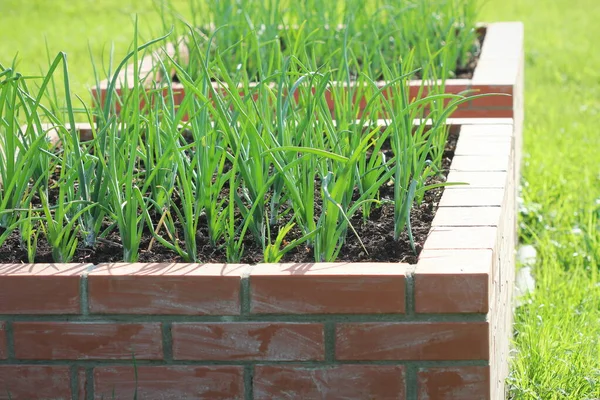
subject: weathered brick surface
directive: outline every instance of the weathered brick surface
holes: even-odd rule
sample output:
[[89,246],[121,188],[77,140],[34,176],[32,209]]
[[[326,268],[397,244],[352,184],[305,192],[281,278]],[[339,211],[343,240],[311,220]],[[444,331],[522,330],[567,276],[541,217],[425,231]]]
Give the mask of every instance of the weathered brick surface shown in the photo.
[[[470,80],[466,79],[454,79],[446,81],[445,89],[445,93],[454,94],[458,94],[465,91],[470,90],[471,86]],[[419,93],[421,93],[421,98],[425,95],[432,94],[430,89],[426,87],[424,89],[422,80],[414,80],[409,83],[409,99],[415,99],[419,97]],[[379,87],[383,87],[384,83],[385,82],[381,82]],[[468,107],[468,103],[465,103],[465,107]]]
[[505,187],[507,180],[507,172],[491,172],[487,171],[471,172],[467,172],[452,170],[448,173],[447,182],[456,183],[465,183],[472,188],[500,188]]
[[414,278],[415,288],[415,312],[420,313],[487,313],[489,309],[489,303],[493,257],[493,250],[466,250],[462,251],[450,250],[428,250],[423,252],[417,265]]
[[[478,156],[493,155],[498,156],[502,155],[506,156],[512,153],[512,136],[498,135],[488,132],[484,129],[482,129],[484,133],[481,135],[474,135],[466,140],[459,140],[455,150],[455,155],[468,156]],[[462,131],[461,134],[465,135]]]
[[336,359],[341,360],[367,361],[378,360],[412,360],[431,361],[454,360],[487,360],[489,356],[489,349],[488,326],[487,322],[434,322],[429,323],[355,323],[339,324],[336,331]]
[[128,360],[139,359],[159,359],[163,357],[161,323],[86,323],[64,322],[15,322],[13,325],[15,353],[16,358],[26,360],[66,360],[111,359]]
[[82,272],[89,266],[78,264],[0,264],[0,314],[77,314],[80,310],[79,286]]
[[311,360],[324,360],[324,336],[322,324],[312,323],[290,323],[245,322],[241,323],[175,323],[172,328],[173,346],[173,357],[177,360],[258,360],[288,361]]
[[452,206],[447,207],[439,207],[432,223],[432,227],[448,227],[452,226],[459,227],[496,226],[498,225],[502,210],[501,207],[478,207],[460,206],[456,207]]
[[506,172],[508,163],[510,162],[510,156],[455,156],[451,165],[451,171],[468,172]]
[[90,274],[88,280],[89,302],[90,312],[110,314],[174,314],[197,315],[235,315],[240,313],[240,275],[243,267],[214,264],[203,265],[195,264],[137,264],[102,264]]
[[42,400],[57,399],[64,400],[71,399],[70,371],[68,366],[21,365],[0,365],[0,399],[5,400],[29,400],[38,399]]
[[260,365],[255,368],[254,381],[254,398],[258,400],[285,399],[322,399],[326,400],[353,399],[405,400],[405,372],[403,366],[343,365],[319,368],[281,365],[274,366]]
[[257,264],[252,271],[250,279],[251,289],[251,312],[258,314],[330,314],[405,313],[405,274],[404,266],[396,264],[372,263],[321,263],[319,264]]
[[[500,108],[507,109],[512,109],[513,103],[513,87],[514,83],[506,82],[507,83],[502,85],[484,84],[475,84],[471,86],[471,90],[476,91],[474,94],[491,93],[498,95],[487,96],[476,98],[471,101],[470,107],[474,109]],[[493,71],[493,62],[484,61],[479,65],[482,70],[486,70]],[[513,79],[516,79],[516,70]],[[505,71],[510,75],[511,71]],[[481,80],[486,79],[482,76]]]
[[442,207],[456,207],[460,206],[467,207],[491,207],[489,206],[501,207],[504,196],[504,189],[495,189],[487,188],[483,189],[466,188],[457,188],[449,189],[445,191],[439,204]]
[[186,400],[206,399],[215,400],[238,400],[244,398],[243,366],[175,366],[140,366],[136,368],[124,366],[98,367],[94,369],[94,393],[95,399],[132,400],[137,391],[137,399]]
[[[489,367],[475,366],[464,367],[422,368],[418,370],[418,400],[465,400],[469,399],[478,400],[490,400],[490,394]],[[498,400],[504,399],[497,397]]]
[[432,227],[428,237],[424,245],[424,250],[452,250],[457,249],[466,250],[491,249],[495,248],[497,228],[493,227]]
[[6,331],[6,326],[5,322],[0,322],[0,359],[6,359],[6,358],[8,354],[7,344]]

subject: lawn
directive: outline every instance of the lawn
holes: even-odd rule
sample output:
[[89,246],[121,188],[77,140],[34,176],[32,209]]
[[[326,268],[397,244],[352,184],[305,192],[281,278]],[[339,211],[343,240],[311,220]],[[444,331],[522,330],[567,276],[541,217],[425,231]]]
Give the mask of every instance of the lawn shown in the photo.
[[[98,65],[107,65],[111,47],[114,46],[114,58],[119,61],[127,53],[133,37],[135,17],[138,17],[141,37],[145,39],[156,36],[163,31],[160,22],[160,16],[152,0],[76,0],[72,1],[64,0],[49,1],[45,0],[1,0],[0,5],[0,24],[7,29],[0,44],[0,62],[7,67],[18,54],[18,68],[21,73],[39,74],[41,68],[47,70],[46,42],[52,59],[60,50],[67,53],[74,93],[84,97],[88,94],[87,88],[94,83],[90,52]],[[186,4],[181,0],[175,0],[174,4]]]
[[526,29],[526,111],[522,197],[523,201],[521,232],[522,242],[533,244],[538,251],[538,262],[534,270],[537,283],[535,298],[516,312],[516,356],[512,367],[511,382],[515,399],[600,399],[600,283],[598,277],[600,262],[600,156],[597,150],[600,146],[600,83],[599,76],[600,55],[595,49],[594,37],[600,37],[600,27],[593,16],[600,12],[600,4],[595,0],[503,0],[489,2],[484,9],[484,20],[524,20]]
[[[600,399],[600,281],[597,274],[600,261],[600,158],[597,150],[600,146],[600,55],[595,38],[600,37],[600,27],[595,16],[600,15],[600,3],[596,0],[487,0],[482,11],[482,21],[523,20],[526,27],[526,116],[522,199],[521,237],[523,242],[534,245],[538,252],[538,260],[534,270],[537,286],[535,296],[517,310],[515,318],[515,353],[510,380],[512,397],[516,399]],[[0,25],[6,29],[0,47],[0,63],[9,65],[18,51],[20,71],[33,74],[46,64],[46,37],[52,58],[59,49],[68,53],[75,92],[86,98],[86,88],[94,82],[89,53],[90,49],[98,63],[114,42],[116,58],[125,54],[132,38],[134,13],[139,13],[140,30],[145,38],[162,30],[155,24],[159,18],[150,0],[117,0],[89,1],[3,0],[0,5]]]

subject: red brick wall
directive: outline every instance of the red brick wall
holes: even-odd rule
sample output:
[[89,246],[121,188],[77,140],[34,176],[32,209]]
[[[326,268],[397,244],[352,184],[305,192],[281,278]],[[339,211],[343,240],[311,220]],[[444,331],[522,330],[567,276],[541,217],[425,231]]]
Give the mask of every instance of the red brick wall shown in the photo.
[[132,399],[136,389],[140,399],[229,399],[320,398],[393,399],[484,398],[489,388],[489,324],[480,309],[434,314],[430,307],[418,314],[415,310],[415,285],[410,267],[400,264],[350,264],[226,266],[122,264],[97,266],[40,265],[0,265],[0,298],[3,305],[0,329],[0,387],[8,389],[12,399],[94,399],[109,398]]

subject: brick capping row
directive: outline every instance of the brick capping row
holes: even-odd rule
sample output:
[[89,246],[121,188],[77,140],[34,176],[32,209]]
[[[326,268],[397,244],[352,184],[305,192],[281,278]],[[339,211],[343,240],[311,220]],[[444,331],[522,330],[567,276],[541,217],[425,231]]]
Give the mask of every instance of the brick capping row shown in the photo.
[[26,399],[118,399],[133,399],[134,393],[141,399],[339,399],[503,399],[511,324],[511,300],[515,236],[515,156],[518,130],[511,119],[479,121],[460,121],[462,125],[449,180],[470,185],[448,187],[444,192],[429,236],[417,264],[389,263],[242,264],[0,264],[0,399]]
[[[453,118],[514,118],[522,121],[522,106],[523,86],[522,82],[523,66],[523,39],[524,33],[523,24],[519,22],[497,22],[481,25],[486,32],[480,56],[473,75],[472,79],[448,79],[444,84],[445,93],[459,94],[465,92],[473,94],[501,94],[497,96],[492,96],[480,98],[461,104],[452,115]],[[139,63],[138,71],[141,77],[145,77],[148,84],[152,84],[150,77],[153,67],[157,63],[156,58],[164,57],[160,52],[142,58]],[[117,93],[131,88],[135,80],[133,65],[122,72],[118,80]],[[181,103],[185,95],[185,87],[181,84],[174,81],[171,85],[173,97],[176,104]],[[108,83],[108,79],[100,83],[99,87],[91,87],[94,99],[105,99]],[[417,98],[424,82],[420,80],[410,81],[409,94],[410,98]],[[176,55],[174,44],[168,44],[164,50],[172,56]],[[333,99],[327,99],[331,109],[334,105]],[[386,82],[378,82],[380,87],[384,86]],[[359,102],[367,104],[363,98]]]

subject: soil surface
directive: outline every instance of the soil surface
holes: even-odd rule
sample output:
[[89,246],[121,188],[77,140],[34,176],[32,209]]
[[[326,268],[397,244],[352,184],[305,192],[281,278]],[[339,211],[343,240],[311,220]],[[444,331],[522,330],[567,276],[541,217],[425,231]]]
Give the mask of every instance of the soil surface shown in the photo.
[[[337,261],[351,261],[402,262],[415,263],[429,232],[443,189],[439,188],[427,192],[422,203],[411,210],[412,231],[417,254],[413,253],[407,233],[405,231],[397,242],[393,239],[394,223],[394,211],[393,204],[384,204],[378,207],[373,207],[369,221],[363,221],[362,213],[358,212],[351,220],[367,251],[363,249],[357,237],[349,229],[346,241],[339,254]],[[122,262],[122,252],[121,241],[118,232],[114,231],[105,238],[99,240],[94,248],[85,248],[80,242],[72,262],[83,263]],[[139,262],[184,262],[178,255],[153,240],[151,231],[146,231],[141,241]],[[223,246],[214,247],[209,244],[207,227],[201,225],[196,237],[198,252],[201,262],[226,263],[226,254]],[[0,263],[28,263],[27,253],[22,246],[19,233],[15,230],[0,248]],[[244,255],[240,262],[252,264],[263,262],[263,253],[261,247],[249,232],[244,239]],[[456,132],[451,131],[445,149],[442,174],[432,179],[429,183],[444,182],[451,162],[458,137]],[[301,245],[285,255],[281,262],[305,263],[314,262],[313,250],[305,245]],[[44,237],[40,234],[35,262],[40,263],[53,263],[51,249]],[[393,198],[393,185],[382,189],[380,195],[381,200]],[[298,230],[291,230],[286,237],[287,242],[301,235]],[[271,228],[272,238],[276,237],[278,230],[288,221],[282,220],[278,226]],[[319,215],[321,204],[316,203],[315,215]],[[320,193],[316,193],[315,198],[320,198]]]

